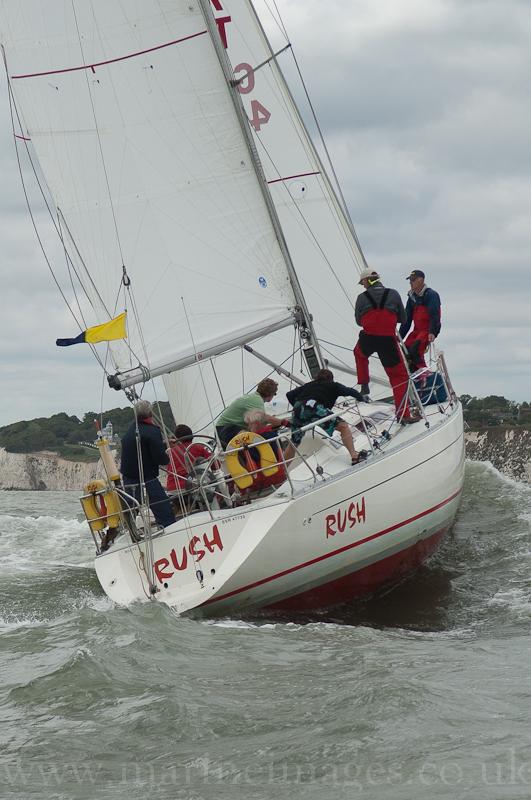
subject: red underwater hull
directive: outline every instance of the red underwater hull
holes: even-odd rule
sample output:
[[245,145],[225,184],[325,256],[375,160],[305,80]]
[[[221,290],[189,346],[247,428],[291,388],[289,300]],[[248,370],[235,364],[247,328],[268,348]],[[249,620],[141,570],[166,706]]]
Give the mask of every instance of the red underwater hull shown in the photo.
[[342,577],[268,606],[268,609],[278,611],[306,611],[335,606],[374,592],[386,584],[396,581],[414,572],[433,554],[450,528],[446,527],[428,538],[418,542],[411,546]]

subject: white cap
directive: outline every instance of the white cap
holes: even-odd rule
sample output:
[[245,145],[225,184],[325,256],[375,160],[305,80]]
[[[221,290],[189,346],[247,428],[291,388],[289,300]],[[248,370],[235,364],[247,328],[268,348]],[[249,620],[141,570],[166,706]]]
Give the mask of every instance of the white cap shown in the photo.
[[364,270],[360,273],[359,284],[361,284],[364,279],[377,280],[381,279],[376,270],[374,270],[369,268]]

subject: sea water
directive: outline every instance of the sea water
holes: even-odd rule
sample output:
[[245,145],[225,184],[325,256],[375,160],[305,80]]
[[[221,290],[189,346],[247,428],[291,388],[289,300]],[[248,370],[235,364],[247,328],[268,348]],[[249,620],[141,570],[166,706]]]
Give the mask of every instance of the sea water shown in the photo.
[[486,463],[468,463],[463,501],[455,529],[429,564],[393,590],[334,612],[308,618],[199,621],[180,617],[161,604],[139,604],[129,608],[116,607],[101,591],[92,567],[93,545],[74,493],[0,492],[0,798],[49,800],[171,798],[291,798],[465,798],[531,798],[531,487],[507,480]]

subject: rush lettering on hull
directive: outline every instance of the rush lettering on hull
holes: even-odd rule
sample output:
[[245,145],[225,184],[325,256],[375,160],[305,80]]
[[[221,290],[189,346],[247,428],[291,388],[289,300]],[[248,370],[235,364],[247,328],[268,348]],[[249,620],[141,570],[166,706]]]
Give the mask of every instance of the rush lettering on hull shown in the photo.
[[207,552],[214,553],[217,547],[218,551],[223,551],[223,543],[217,525],[214,525],[211,536],[206,533],[201,537],[197,536],[192,537],[187,546],[185,545],[178,551],[174,548],[171,550],[168,558],[164,557],[157,560],[154,564],[155,573],[159,582],[162,584],[171,578],[177,572],[185,571],[188,567],[198,563],[204,558]]
[[365,499],[363,496],[360,501],[352,502],[350,504],[339,507],[337,511],[326,516],[325,522],[326,530],[326,538],[337,535],[335,533],[344,533],[346,529],[352,529],[355,525],[366,521],[366,510]]

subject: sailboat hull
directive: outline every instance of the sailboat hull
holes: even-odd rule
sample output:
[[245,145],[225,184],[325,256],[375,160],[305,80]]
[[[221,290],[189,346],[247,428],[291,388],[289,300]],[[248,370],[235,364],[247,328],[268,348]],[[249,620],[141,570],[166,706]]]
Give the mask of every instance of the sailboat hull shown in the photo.
[[[354,470],[347,469],[293,497],[276,494],[262,505],[221,512],[216,520],[205,514],[175,525],[153,540],[155,599],[166,603],[182,613],[189,611],[214,616],[260,608],[306,610],[335,605],[372,592],[414,570],[430,556],[451,526],[456,516],[463,484],[464,460],[462,417],[459,405],[453,414],[428,431],[413,435],[389,452],[373,456],[366,464]],[[149,598],[149,583],[143,567],[148,560],[144,543],[115,549],[96,559],[96,569],[103,588],[112,599],[122,604]]]

